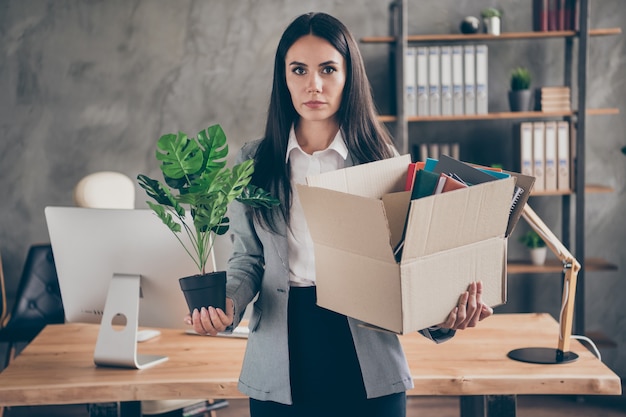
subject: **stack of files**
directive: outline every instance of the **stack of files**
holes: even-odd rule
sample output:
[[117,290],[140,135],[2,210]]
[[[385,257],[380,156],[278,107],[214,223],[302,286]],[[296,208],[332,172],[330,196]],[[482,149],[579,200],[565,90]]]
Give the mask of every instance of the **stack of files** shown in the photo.
[[580,5],[580,0],[533,0],[533,26],[535,31],[550,31],[573,30],[578,30],[579,11]]
[[563,86],[557,86],[553,87],[543,87],[536,89],[536,101],[535,99],[537,110],[545,112],[550,112],[571,111],[571,103],[570,88]]
[[515,131],[515,161],[514,168],[524,175],[535,176],[534,190],[550,192],[559,191],[569,191],[571,187],[571,143],[570,126],[568,121],[548,121],[544,122],[523,122],[514,127]]
[[486,44],[473,45],[454,45],[407,47],[405,51],[403,72],[404,76],[405,113],[407,117],[424,116],[441,116],[472,114],[488,114],[488,48]]
[[[522,213],[523,207],[528,199],[534,183],[533,177],[491,168],[468,164],[450,157],[443,155],[440,160],[430,159],[424,162],[410,163],[407,174],[407,184],[412,186],[406,191],[411,190],[410,200],[414,200],[446,192],[457,190],[492,181],[514,177],[516,181],[511,199],[509,220],[505,235],[509,236]],[[401,260],[406,234],[406,228],[408,221],[408,213],[402,237],[394,249],[394,254],[397,260]]]

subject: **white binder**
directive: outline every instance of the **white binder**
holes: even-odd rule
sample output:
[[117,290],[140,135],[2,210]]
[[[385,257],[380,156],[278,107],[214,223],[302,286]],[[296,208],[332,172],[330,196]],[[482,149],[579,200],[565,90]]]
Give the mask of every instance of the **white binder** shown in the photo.
[[428,47],[417,47],[417,107],[418,115],[423,116],[429,115],[428,83]]
[[534,191],[545,191],[545,122],[533,122],[533,175],[535,178]]
[[475,49],[476,69],[476,114],[488,114],[488,49],[487,45],[476,45]]
[[464,106],[463,77],[464,73],[463,66],[463,47],[460,45],[454,45],[451,47],[452,53],[452,102],[453,115],[460,115],[464,114]]
[[571,185],[570,166],[571,168],[570,157],[571,154],[570,149],[570,127],[568,121],[559,121],[557,124],[557,152],[558,162],[557,185],[558,190],[571,190]]
[[428,73],[429,95],[429,115],[440,115],[441,113],[440,79],[440,46],[431,46],[427,48],[429,53],[428,58]]
[[531,122],[524,122],[520,124],[520,148],[520,173],[524,175],[533,176],[533,126]]
[[475,76],[475,45],[464,45],[464,114],[475,114],[476,112]]
[[549,121],[545,123],[545,131],[544,135],[545,143],[545,191],[557,191],[557,121]]
[[405,112],[406,116],[417,116],[417,82],[416,59],[417,51],[416,47],[407,47],[405,51],[404,68],[404,78],[405,100]]
[[451,46],[441,46],[440,51],[440,69],[441,111],[441,115],[453,115],[452,102],[452,67]]

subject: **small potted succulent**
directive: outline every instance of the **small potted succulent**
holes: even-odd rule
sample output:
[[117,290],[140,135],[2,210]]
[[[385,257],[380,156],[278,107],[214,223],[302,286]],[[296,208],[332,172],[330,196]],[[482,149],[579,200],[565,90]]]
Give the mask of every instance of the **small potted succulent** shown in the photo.
[[483,27],[485,33],[490,34],[497,36],[501,34],[501,22],[502,12],[494,7],[490,7],[485,9],[481,11],[481,16],[483,20]]
[[[235,200],[254,207],[271,207],[279,204],[278,200],[263,190],[250,184],[254,169],[253,160],[247,160],[230,168],[225,167],[228,148],[226,137],[220,125],[213,125],[198,133],[197,138],[189,138],[184,132],[162,135],[157,143],[156,159],[162,162],[160,166],[165,184],[140,173],[137,177],[139,184],[154,201],[146,203],[173,233],[198,267],[199,274],[178,279],[191,311],[211,305],[225,309],[225,294],[226,272],[206,269],[216,236],[225,234],[229,228],[229,220],[226,216],[228,205]],[[202,293],[206,288],[209,293]]]
[[547,247],[544,241],[538,233],[533,230],[528,230],[524,235],[520,236],[519,241],[523,244],[529,249],[531,257],[531,262],[535,265],[544,265],[547,253]]
[[530,71],[526,68],[521,66],[514,69],[511,73],[510,81],[509,102],[511,111],[530,111],[532,94],[530,88],[532,77]]

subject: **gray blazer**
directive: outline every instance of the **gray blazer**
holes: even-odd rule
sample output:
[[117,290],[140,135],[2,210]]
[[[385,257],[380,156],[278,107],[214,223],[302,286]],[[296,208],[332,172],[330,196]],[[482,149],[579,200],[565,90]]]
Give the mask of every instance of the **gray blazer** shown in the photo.
[[[289,288],[287,226],[282,222],[279,234],[272,233],[253,222],[251,208],[235,201],[231,205],[229,213],[231,229],[234,237],[233,252],[228,264],[227,297],[232,298],[235,306],[235,320],[232,327],[237,326],[246,307],[258,293],[258,298],[254,304],[249,326],[250,332],[238,386],[239,390],[251,398],[288,404],[292,404],[289,370],[287,311]],[[394,334],[363,328],[357,319],[348,318],[368,398],[372,398],[404,391],[413,387],[413,381],[398,337]],[[237,163],[253,158],[260,141],[255,141],[244,145],[237,158]],[[454,333],[423,330],[422,334],[436,342],[449,339]]]

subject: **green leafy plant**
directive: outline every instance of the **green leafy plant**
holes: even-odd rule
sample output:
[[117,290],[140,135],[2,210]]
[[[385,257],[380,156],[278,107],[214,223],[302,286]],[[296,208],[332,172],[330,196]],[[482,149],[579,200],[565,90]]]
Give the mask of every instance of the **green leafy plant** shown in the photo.
[[[137,176],[138,183],[155,202],[148,201],[147,204],[173,233],[196,264],[201,273],[205,275],[207,261],[212,249],[216,236],[225,234],[229,228],[229,220],[226,216],[228,206],[234,199],[253,207],[271,207],[279,204],[278,200],[262,189],[254,186],[250,182],[254,169],[253,160],[248,160],[234,166],[230,169],[226,167],[226,158],[228,154],[228,146],[226,136],[220,125],[213,125],[198,133],[197,138],[190,138],[183,132],[162,135],[157,143],[156,157],[159,161],[165,184],[142,174]],[[183,230],[188,237],[190,243],[185,243],[179,235]]]
[[500,17],[502,16],[502,12],[499,10],[493,7],[488,7],[490,8],[483,9],[481,12],[481,17],[485,18]]
[[533,249],[545,247],[546,245],[543,239],[539,235],[538,233],[533,230],[529,230],[523,235],[519,237],[519,241],[523,244],[530,249]]
[[530,72],[527,68],[523,67],[518,67],[513,70],[511,74],[510,85],[512,91],[528,90],[530,86],[532,78]]

